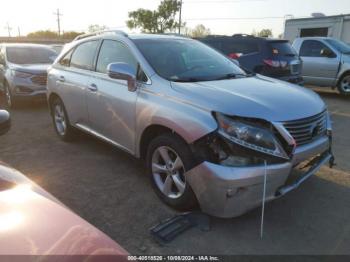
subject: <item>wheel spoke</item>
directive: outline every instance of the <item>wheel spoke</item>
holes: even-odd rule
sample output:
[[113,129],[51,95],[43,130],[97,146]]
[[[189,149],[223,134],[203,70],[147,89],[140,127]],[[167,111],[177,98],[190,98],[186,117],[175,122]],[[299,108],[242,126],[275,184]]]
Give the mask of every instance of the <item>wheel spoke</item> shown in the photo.
[[168,175],[165,180],[162,191],[164,194],[168,196],[171,192],[171,188],[173,183],[173,180],[171,176],[169,175]]
[[180,158],[180,157],[177,156],[173,164],[173,170],[176,171],[182,168],[183,168],[183,164]]
[[165,163],[166,164],[172,161],[171,160],[171,159],[168,153],[168,150],[164,147],[159,148],[158,150],[160,154],[160,155]]
[[179,175],[173,175],[172,178],[176,187],[181,195],[184,192],[185,188],[185,184],[181,179]]
[[153,163],[152,166],[152,171],[155,173],[166,173],[167,171],[166,166],[161,165],[159,164]]

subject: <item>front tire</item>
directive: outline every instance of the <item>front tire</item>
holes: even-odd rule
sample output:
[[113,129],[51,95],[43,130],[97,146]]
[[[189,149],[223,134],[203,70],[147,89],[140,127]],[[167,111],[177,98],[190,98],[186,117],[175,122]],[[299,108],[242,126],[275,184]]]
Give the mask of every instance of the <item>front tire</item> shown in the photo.
[[68,116],[66,112],[65,106],[60,98],[56,97],[51,104],[52,120],[53,120],[54,128],[57,134],[60,138],[62,140],[66,142],[72,141],[74,137],[74,132],[73,128],[70,124]]
[[6,81],[4,84],[4,87],[5,103],[7,109],[15,108],[17,105],[18,104],[16,100],[13,96],[10,89],[9,85]]
[[347,73],[347,74],[343,76],[339,82],[337,87],[339,92],[343,95],[349,96],[350,94],[350,73]]
[[193,166],[194,161],[192,153],[189,147],[182,139],[175,135],[168,133],[170,134],[164,134],[152,140],[148,148],[146,160],[147,168],[151,181],[153,187],[160,199],[168,205],[179,210],[189,210],[193,208],[197,205],[197,200],[188,182],[186,182],[185,172],[191,169]]

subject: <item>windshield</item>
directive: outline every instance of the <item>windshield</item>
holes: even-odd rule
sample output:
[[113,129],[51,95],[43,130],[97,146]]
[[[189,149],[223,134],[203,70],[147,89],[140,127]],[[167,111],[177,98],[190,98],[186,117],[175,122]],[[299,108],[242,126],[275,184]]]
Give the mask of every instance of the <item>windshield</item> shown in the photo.
[[274,42],[270,42],[269,44],[272,49],[272,54],[278,56],[278,55],[285,56],[296,56],[297,54],[294,48],[286,41],[278,41]]
[[57,53],[53,50],[48,48],[40,47],[7,47],[6,51],[7,59],[10,62],[16,64],[52,64],[57,56]]
[[186,82],[207,81],[235,77],[236,75],[245,76],[246,74],[230,60],[223,55],[206,45],[194,40],[186,39],[135,39],[134,41],[137,46],[146,59],[156,72],[162,77],[170,81]]
[[340,52],[342,53],[349,54],[350,54],[350,46],[347,44],[341,41],[334,39],[326,39],[325,41],[328,43]]

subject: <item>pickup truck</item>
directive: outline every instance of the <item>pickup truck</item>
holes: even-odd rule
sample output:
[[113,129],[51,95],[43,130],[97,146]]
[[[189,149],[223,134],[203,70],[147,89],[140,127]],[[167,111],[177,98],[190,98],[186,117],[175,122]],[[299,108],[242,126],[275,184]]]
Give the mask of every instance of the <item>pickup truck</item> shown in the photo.
[[350,95],[350,46],[342,41],[328,37],[306,37],[304,38],[299,38],[295,39],[293,46],[298,53],[303,63],[302,76],[306,85],[325,87],[337,88],[342,95]]

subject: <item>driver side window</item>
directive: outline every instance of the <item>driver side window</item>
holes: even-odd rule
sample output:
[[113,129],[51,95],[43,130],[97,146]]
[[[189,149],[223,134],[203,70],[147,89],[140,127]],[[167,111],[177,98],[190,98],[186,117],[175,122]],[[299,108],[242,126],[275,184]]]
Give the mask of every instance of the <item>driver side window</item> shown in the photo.
[[107,73],[107,66],[111,63],[119,63],[117,62],[125,63],[131,65],[134,69],[136,74],[137,68],[137,62],[127,47],[125,47],[122,43],[112,40],[104,40],[101,47],[97,63],[96,71],[102,73]]
[[323,49],[326,49],[331,50],[326,45],[319,41],[315,40],[307,40],[303,42],[301,47],[300,50],[300,56],[305,57],[323,57],[321,53],[322,48]]

